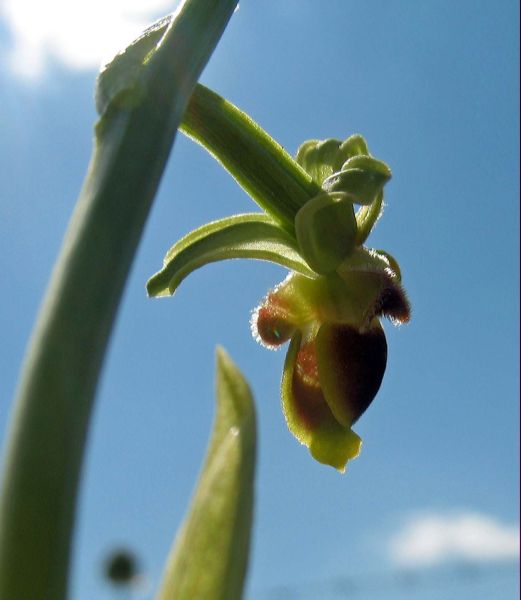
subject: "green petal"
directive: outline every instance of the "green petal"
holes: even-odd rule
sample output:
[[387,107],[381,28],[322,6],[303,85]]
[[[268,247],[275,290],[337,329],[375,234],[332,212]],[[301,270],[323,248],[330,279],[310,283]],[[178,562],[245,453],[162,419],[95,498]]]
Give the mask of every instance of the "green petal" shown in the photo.
[[319,381],[325,398],[335,418],[345,427],[350,427],[363,413],[369,406],[379,390],[385,370],[387,357],[387,346],[383,329],[376,319],[371,329],[363,334],[349,326],[326,324],[321,326],[316,338],[316,351]]
[[288,428],[298,441],[309,448],[311,455],[319,462],[332,466],[341,472],[345,471],[346,463],[359,455],[362,441],[349,427],[343,427],[334,417],[324,398],[316,377],[316,362],[312,348],[307,357],[300,352],[306,352],[306,346],[301,348],[301,334],[297,333],[291,341],[286,358],[281,387],[282,405]]
[[314,271],[321,274],[331,273],[346,257],[354,249],[357,232],[357,225],[351,200],[343,194],[334,194],[322,193],[307,202],[298,212],[295,219],[295,229],[298,242],[303,256]]
[[172,295],[183,279],[194,270],[209,263],[232,258],[250,258],[270,261],[308,276],[314,276],[313,272],[301,257],[291,236],[283,231],[270,217],[262,214],[244,214],[225,218],[205,225],[195,230],[177,242],[165,256],[163,269],[150,278],[147,284],[148,296],[163,296]]
[[383,201],[384,195],[382,190],[370,205],[360,207],[356,214],[357,228],[358,232],[357,235],[356,244],[362,246],[367,239],[372,229],[382,214],[383,212]]

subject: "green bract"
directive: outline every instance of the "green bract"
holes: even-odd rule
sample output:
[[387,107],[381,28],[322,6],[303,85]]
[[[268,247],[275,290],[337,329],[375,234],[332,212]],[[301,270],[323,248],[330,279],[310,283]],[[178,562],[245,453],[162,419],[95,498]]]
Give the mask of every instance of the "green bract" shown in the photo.
[[251,324],[254,335],[265,347],[276,348],[290,340],[284,368],[281,393],[283,410],[289,429],[299,441],[307,446],[315,459],[344,472],[347,461],[360,453],[361,439],[350,429],[372,401],[379,389],[386,368],[387,344],[379,318],[386,316],[395,324],[408,322],[411,309],[401,284],[401,274],[397,261],[387,252],[368,248],[363,245],[381,213],[383,202],[383,188],[392,175],[388,166],[371,156],[363,136],[354,135],[344,140],[310,140],[301,145],[294,160],[255,123],[237,108],[198,84],[180,128],[211,152],[265,212],[232,216],[203,226],[178,241],[166,255],[162,269],[148,281],[148,293],[153,296],[171,295],[190,272],[208,263],[231,258],[251,258],[267,260],[286,267],[290,272],[285,280],[269,292],[253,314]]

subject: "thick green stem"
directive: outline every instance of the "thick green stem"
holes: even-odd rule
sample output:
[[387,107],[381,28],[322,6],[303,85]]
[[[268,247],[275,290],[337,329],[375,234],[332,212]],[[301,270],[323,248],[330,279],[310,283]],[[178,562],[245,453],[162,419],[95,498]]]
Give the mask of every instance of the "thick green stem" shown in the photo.
[[231,174],[243,188],[259,205],[282,225],[290,234],[295,235],[294,218],[299,209],[310,199],[322,191],[319,185],[293,160],[289,154],[249,117],[232,104],[199,83],[195,89],[180,127],[181,131],[205,147]]
[[92,160],[38,319],[25,362],[9,432],[0,506],[0,599],[5,600],[60,600],[66,597],[68,568],[78,483],[88,425],[100,368],[127,276],[178,125],[197,80],[236,6],[238,0],[187,0],[172,22],[157,50],[143,68],[142,76],[135,83],[129,76],[129,94],[112,97],[96,129],[97,136]]

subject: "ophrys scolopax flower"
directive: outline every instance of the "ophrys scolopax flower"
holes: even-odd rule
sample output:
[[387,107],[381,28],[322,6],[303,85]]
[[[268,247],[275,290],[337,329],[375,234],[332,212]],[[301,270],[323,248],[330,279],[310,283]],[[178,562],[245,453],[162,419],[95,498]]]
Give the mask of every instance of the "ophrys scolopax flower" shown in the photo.
[[[387,345],[380,319],[387,316],[394,324],[406,323],[410,317],[410,306],[401,283],[401,274],[397,261],[387,252],[366,247],[364,243],[382,211],[384,185],[392,175],[387,165],[371,156],[363,138],[357,134],[345,140],[309,140],[298,149],[295,163],[263,132],[235,107],[226,103],[227,127],[231,114],[240,126],[237,135],[242,135],[243,169],[238,151],[215,141],[204,145],[227,167],[265,212],[233,216],[203,226],[178,241],[165,256],[163,269],[148,282],[149,294],[155,296],[170,295],[191,271],[207,263],[232,258],[254,258],[272,261],[289,269],[290,273],[283,282],[270,291],[253,314],[251,323],[254,336],[267,347],[276,348],[289,341],[281,387],[282,405],[289,429],[299,441],[307,446],[315,459],[343,471],[348,460],[360,454],[361,440],[351,427],[371,403],[379,389],[386,368]],[[217,97],[203,88],[202,99],[187,119],[186,132],[204,143],[194,132],[212,126],[220,111],[212,103]],[[255,143],[263,146],[256,163],[244,150],[244,143],[250,143],[251,153],[255,154]],[[201,115],[207,101],[209,120],[205,123]],[[290,172],[286,186],[282,180],[286,171]],[[293,195],[283,196],[292,185]],[[280,202],[271,190],[277,190],[281,197]],[[273,153],[266,159],[266,146]]]

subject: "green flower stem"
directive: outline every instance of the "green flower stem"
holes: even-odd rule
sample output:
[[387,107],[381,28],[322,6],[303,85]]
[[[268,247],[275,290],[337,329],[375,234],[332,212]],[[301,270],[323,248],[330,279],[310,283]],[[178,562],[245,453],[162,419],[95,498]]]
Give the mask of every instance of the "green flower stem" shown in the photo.
[[181,131],[203,146],[228,170],[246,192],[290,234],[295,236],[294,219],[299,209],[311,198],[323,191],[286,151],[268,135],[249,117],[232,104],[199,83],[195,89],[180,127]]
[[66,597],[68,567],[78,482],[90,414],[100,368],[127,276],[178,125],[200,73],[208,60],[237,4],[237,0],[187,0],[172,21],[156,51],[149,58],[136,79],[136,70],[128,78],[128,90],[124,85],[112,96],[97,126],[93,157],[38,319],[25,362],[9,431],[0,509],[0,598],[7,600],[60,600]]

